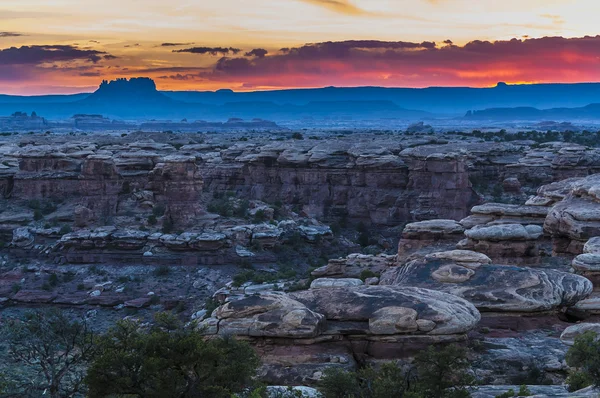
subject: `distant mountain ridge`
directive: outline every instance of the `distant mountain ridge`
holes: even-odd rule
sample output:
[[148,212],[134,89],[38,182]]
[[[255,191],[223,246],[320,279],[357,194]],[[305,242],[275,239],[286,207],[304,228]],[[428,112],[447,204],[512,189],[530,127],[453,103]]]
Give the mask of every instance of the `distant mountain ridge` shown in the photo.
[[583,107],[571,108],[562,108],[540,109],[532,107],[493,108],[476,111],[469,111],[465,116],[466,119],[477,120],[526,120],[530,121],[537,120],[600,120],[600,103],[594,103]]
[[[8,115],[17,112],[36,112],[46,118],[65,118],[77,113],[100,114],[111,117],[129,119],[200,119],[210,121],[222,121],[231,118],[259,118],[277,121],[298,120],[308,117],[365,120],[386,118],[416,120],[439,117],[462,117],[469,111],[466,119],[491,118],[543,119],[554,118],[578,118],[582,115],[600,119],[600,115],[591,104],[600,103],[600,83],[515,85],[500,83],[492,88],[435,87],[419,89],[375,87],[300,89],[246,92],[234,92],[230,90],[220,90],[212,92],[160,92],[151,78],[140,78],[118,79],[112,82],[104,81],[94,93],[85,94],[25,97],[0,95],[0,115]],[[585,108],[577,111],[565,109]]]

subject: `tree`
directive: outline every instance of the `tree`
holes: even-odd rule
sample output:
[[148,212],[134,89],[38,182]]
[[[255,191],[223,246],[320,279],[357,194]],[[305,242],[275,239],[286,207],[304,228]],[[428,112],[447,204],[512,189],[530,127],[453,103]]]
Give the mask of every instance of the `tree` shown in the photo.
[[415,387],[415,393],[409,396],[416,398],[458,398],[469,397],[470,394],[466,387],[472,385],[475,381],[468,371],[470,366],[467,356],[466,349],[453,344],[449,346],[438,350],[431,346],[426,350],[420,352],[415,358],[415,366],[417,373],[417,384]]
[[155,325],[147,329],[142,329],[139,324],[131,320],[118,322],[116,326],[99,340],[99,354],[89,368],[86,380],[89,387],[89,398],[126,395],[133,397],[155,398],[164,397],[190,397],[227,398],[252,386],[254,382],[253,377],[259,364],[258,357],[249,345],[231,338],[218,338],[207,340],[199,331],[183,327],[174,317],[164,314],[158,314]]
[[7,376],[12,382],[8,392],[20,396],[41,396],[43,392],[52,398],[63,397],[71,397],[82,391],[86,363],[93,357],[95,350],[95,336],[85,320],[80,321],[72,320],[62,312],[56,310],[27,313],[24,320],[9,321],[3,329],[3,337],[8,345],[10,358],[15,364],[25,367],[25,381],[22,374],[18,374],[15,366],[11,366],[6,369]]
[[600,342],[597,334],[593,331],[589,330],[575,338],[573,346],[570,347],[565,358],[567,363],[571,368],[567,382],[571,391],[586,387],[592,384],[600,388]]
[[385,398],[389,397],[408,398],[458,398],[469,397],[470,393],[466,387],[473,384],[474,380],[468,373],[469,364],[466,357],[466,350],[453,345],[437,351],[432,347],[419,353],[415,358],[413,369],[407,370],[402,369],[398,364],[390,363],[383,365],[378,369],[367,367],[355,372],[349,372],[337,369],[327,370],[318,388],[325,398]]

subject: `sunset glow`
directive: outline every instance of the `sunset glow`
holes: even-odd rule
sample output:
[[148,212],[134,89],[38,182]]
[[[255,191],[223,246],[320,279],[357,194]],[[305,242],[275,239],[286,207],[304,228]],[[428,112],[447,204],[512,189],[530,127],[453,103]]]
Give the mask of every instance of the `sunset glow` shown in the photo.
[[146,76],[154,78],[160,90],[214,90],[225,88],[241,91],[304,87],[376,85],[390,87],[465,86],[483,87],[492,86],[499,82],[583,82],[600,81],[600,39],[593,16],[600,12],[600,3],[588,0],[483,0],[476,3],[469,0],[278,0],[222,0],[217,2],[177,0],[167,2],[156,0],[91,0],[85,1],[5,0],[0,3],[0,93],[15,94],[69,93],[95,90],[101,80],[119,77]]

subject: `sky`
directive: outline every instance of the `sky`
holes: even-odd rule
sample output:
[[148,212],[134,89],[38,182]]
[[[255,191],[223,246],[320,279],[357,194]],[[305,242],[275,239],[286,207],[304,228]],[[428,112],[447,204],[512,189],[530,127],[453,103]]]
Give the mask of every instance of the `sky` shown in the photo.
[[371,86],[404,87],[453,86],[489,87],[500,81],[512,84],[555,82],[600,82],[600,32],[596,16],[600,14],[600,1],[594,0],[194,0],[0,0],[0,93],[25,95],[86,92],[94,91],[102,80],[120,77],[148,76],[154,79],[161,90],[215,90],[223,88],[241,91],[333,86]]

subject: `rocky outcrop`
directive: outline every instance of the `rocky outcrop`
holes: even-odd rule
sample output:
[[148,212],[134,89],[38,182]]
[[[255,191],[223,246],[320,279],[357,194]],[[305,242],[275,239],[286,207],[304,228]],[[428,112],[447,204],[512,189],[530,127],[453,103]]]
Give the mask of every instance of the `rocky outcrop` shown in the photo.
[[539,240],[543,235],[542,227],[537,225],[507,224],[477,226],[465,231],[466,239],[460,242],[457,246],[459,249],[472,250],[485,254],[491,258],[494,263],[501,264],[531,265],[536,264],[540,261],[540,249]]
[[284,294],[268,293],[261,294],[245,297],[239,300],[233,300],[218,308],[215,312],[215,316],[218,321],[217,328],[217,333],[223,335],[230,335],[260,337],[301,338],[315,338],[325,330],[325,317],[308,309],[306,306]]
[[449,220],[438,219],[418,222],[408,224],[404,227],[398,247],[398,255],[400,259],[406,258],[410,255],[417,252],[422,249],[429,251],[436,249],[443,245],[454,245],[463,237],[464,227],[454,220]]
[[378,274],[389,267],[395,265],[397,260],[397,256],[381,254],[375,256],[355,253],[342,258],[334,259],[329,260],[328,264],[315,270],[311,274],[315,277],[334,277],[359,278],[363,272],[367,271],[371,274]]
[[426,289],[395,286],[360,286],[356,287],[334,287],[313,289],[293,293],[269,292],[259,292],[251,295],[229,296],[226,303],[214,311],[211,317],[198,324],[198,328],[208,335],[235,335],[249,339],[255,346],[262,359],[263,365],[260,372],[263,378],[272,382],[301,384],[306,383],[312,384],[319,380],[325,369],[332,367],[348,369],[356,365],[355,358],[396,358],[410,355],[428,344],[462,340],[480,319],[479,312],[470,303],[456,296]]
[[553,240],[553,249],[558,254],[581,254],[585,243],[591,238],[600,235],[600,173],[574,181],[572,180],[568,182],[569,192],[564,198],[553,207],[546,219],[544,226],[545,231],[551,235]]
[[554,270],[547,270],[478,263],[474,266],[464,262],[460,264],[447,256],[438,256],[414,260],[405,265],[391,268],[381,275],[380,285],[405,286],[412,286],[440,291],[453,294],[463,298],[474,304],[482,312],[531,313],[555,310],[564,307],[572,307],[592,293],[592,284],[587,278]]
[[589,331],[600,335],[600,324],[596,323],[580,323],[568,327],[563,331],[560,337],[561,341],[565,344],[571,346],[574,344],[576,337],[580,336]]
[[539,205],[516,205],[497,203],[486,203],[482,205],[474,206],[471,210],[471,215],[461,220],[460,223],[466,230],[478,226],[487,226],[501,224],[510,224],[537,225],[542,226],[550,208]]

